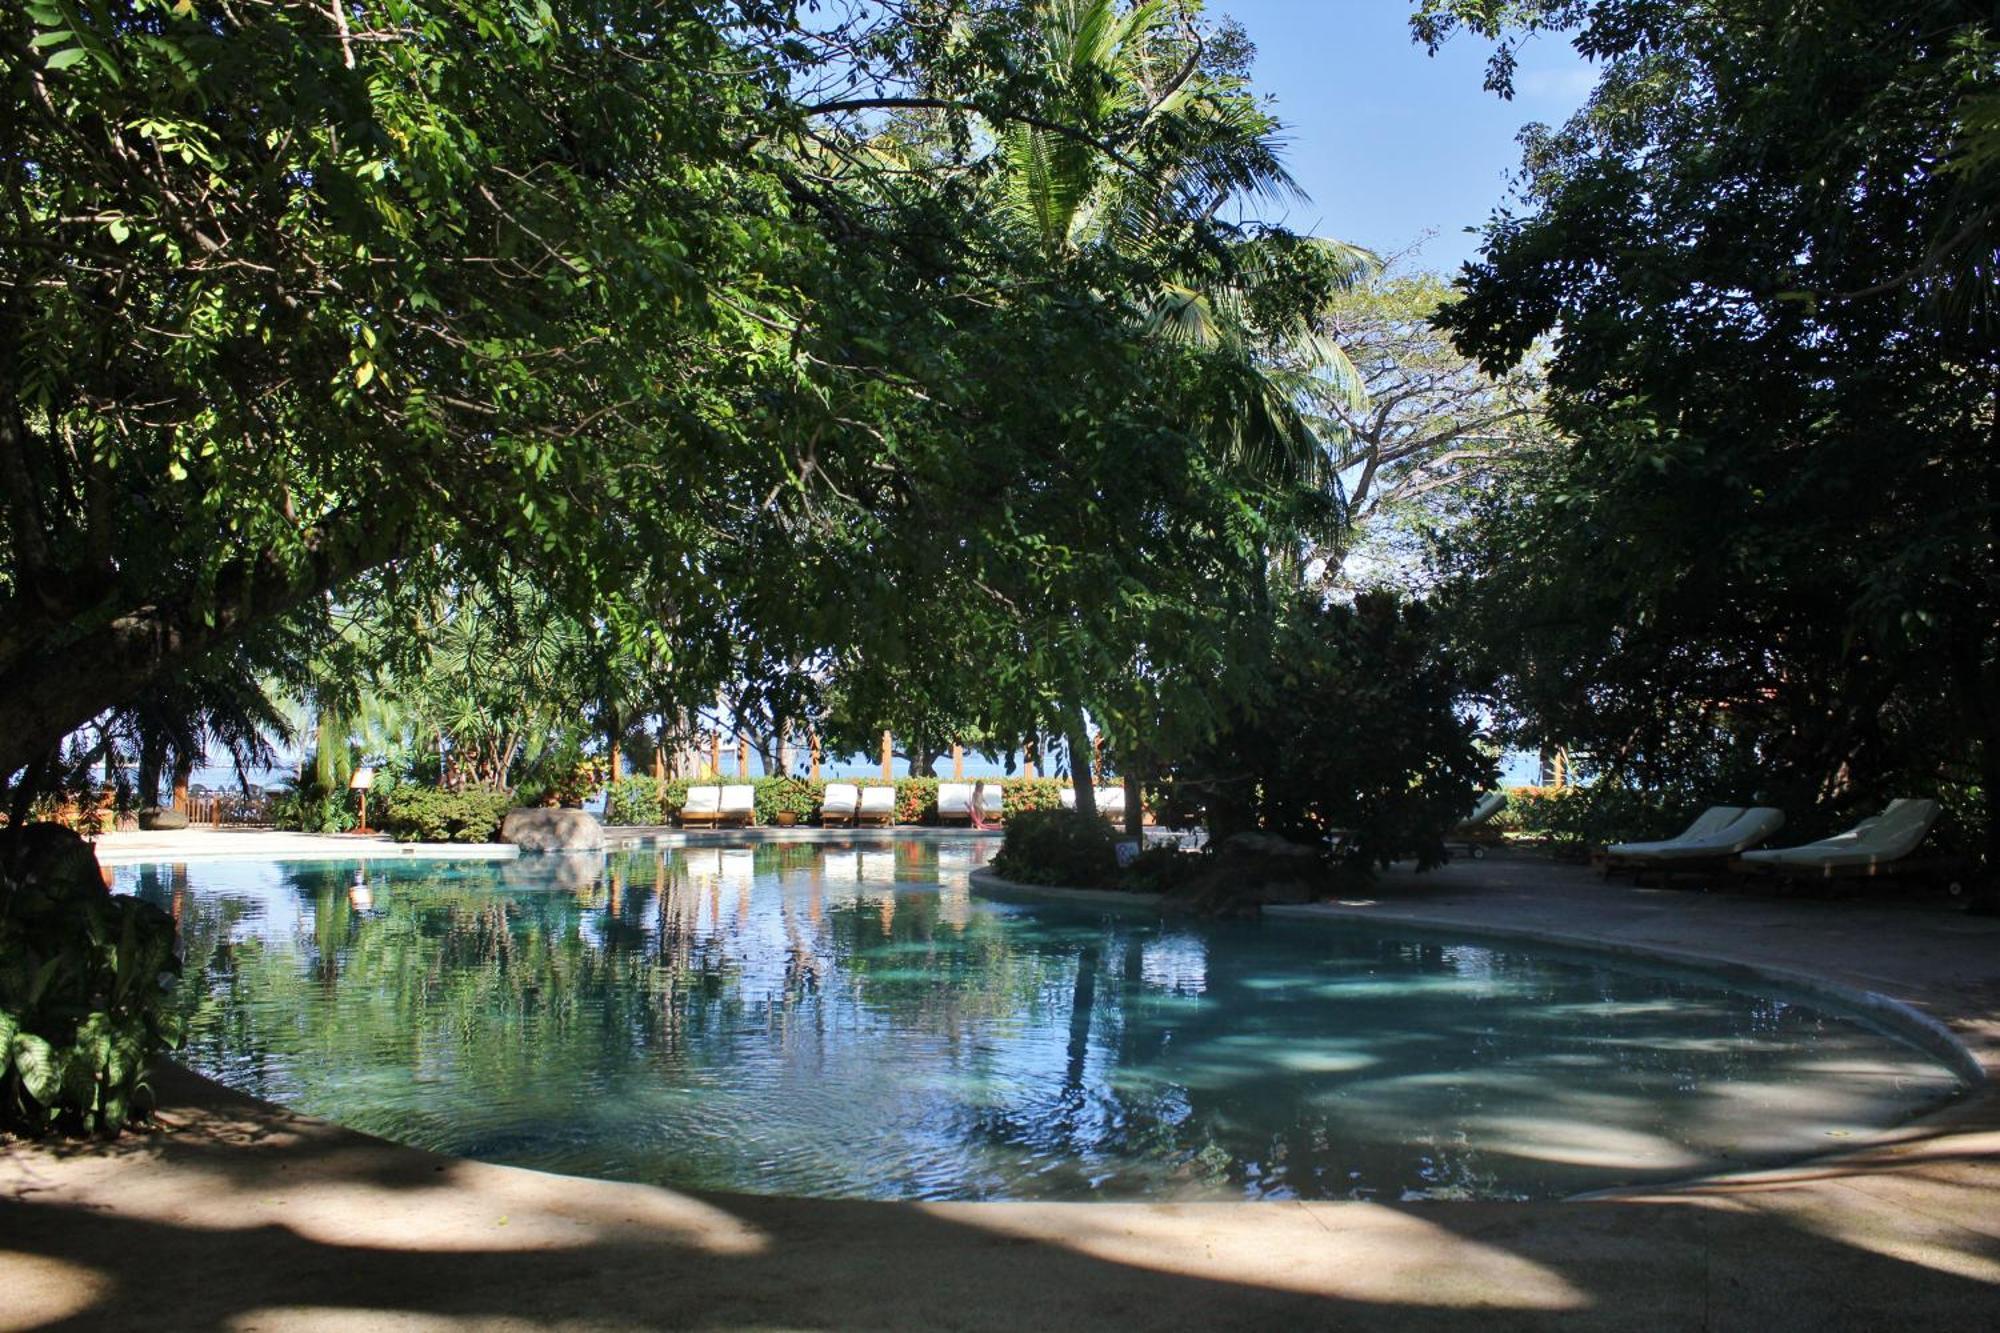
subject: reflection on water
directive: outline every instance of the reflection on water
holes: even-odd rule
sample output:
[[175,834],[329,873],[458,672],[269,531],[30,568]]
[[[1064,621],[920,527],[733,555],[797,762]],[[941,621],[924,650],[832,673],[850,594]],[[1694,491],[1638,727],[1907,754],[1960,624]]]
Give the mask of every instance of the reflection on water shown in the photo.
[[1950,1096],[1953,1077],[1925,1056],[1854,1021],[1802,1004],[1725,990],[1689,976],[1289,922],[1169,922],[974,901],[965,879],[991,843],[859,837],[845,844],[772,843],[490,863],[211,864],[125,868],[120,885],[172,910],[184,932],[190,1064],[236,1087],[381,1136],[486,1160],[689,1187],[888,1198],[1539,1197],[1767,1162],[1824,1149]]

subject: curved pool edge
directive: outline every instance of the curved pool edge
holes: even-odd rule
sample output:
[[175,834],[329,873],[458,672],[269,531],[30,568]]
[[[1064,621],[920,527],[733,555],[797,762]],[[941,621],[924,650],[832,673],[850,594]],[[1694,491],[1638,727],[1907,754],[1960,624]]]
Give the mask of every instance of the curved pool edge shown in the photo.
[[[1704,951],[1639,943],[1594,933],[1497,923],[1474,923],[1450,916],[1428,917],[1404,907],[1392,914],[1329,903],[1264,906],[1264,915],[1422,934],[1540,945],[1636,963],[1664,965],[1712,978],[1733,989],[1777,988],[1855,1012],[1942,1063],[1967,1084],[1963,1092],[1910,1118],[1857,1135],[1826,1152],[1808,1153],[1779,1165],[1703,1174],[1653,1184],[1612,1187],[1570,1195],[1564,1202],[1659,1196],[1677,1191],[1781,1180],[1803,1167],[1822,1167],[1925,1137],[2000,1126],[2000,1060],[1983,1058],[1941,1019],[1904,1000],[1798,968],[1753,962]],[[1043,904],[1162,914],[1172,910],[1164,895],[1023,884],[981,868],[969,876],[974,895],[1020,905]]]
[[[1716,977],[1737,990],[1749,983],[1775,986],[1857,1011],[1876,1020],[1919,1049],[1943,1062],[1968,1083],[1968,1092],[1937,1109],[1943,1111],[1996,1084],[2000,1068],[1992,1069],[1945,1024],[1914,1006],[1881,993],[1792,968],[1765,965],[1702,952],[1631,943],[1592,933],[1566,932],[1502,924],[1468,924],[1456,919],[1424,919],[1404,913],[1392,916],[1331,904],[1265,905],[1265,916],[1361,924],[1420,932],[1539,944],[1641,962],[1660,963]],[[983,867],[968,875],[975,895],[1017,904],[1048,903],[1139,912],[1170,912],[1165,895],[1025,884],[1003,878]]]

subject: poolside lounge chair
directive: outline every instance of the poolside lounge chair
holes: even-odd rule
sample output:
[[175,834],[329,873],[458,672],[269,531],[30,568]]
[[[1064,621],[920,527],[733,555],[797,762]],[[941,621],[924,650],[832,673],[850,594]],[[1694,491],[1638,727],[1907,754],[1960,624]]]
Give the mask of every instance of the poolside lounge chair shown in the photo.
[[970,822],[972,815],[971,803],[973,790],[971,783],[945,782],[938,785],[937,811],[940,822]]
[[857,808],[860,801],[860,789],[853,783],[829,783],[825,789],[821,810],[821,822],[823,826],[851,826],[855,824]]
[[861,788],[856,820],[858,824],[886,827],[894,825],[896,819],[895,788],[887,786]]
[[1488,822],[1505,809],[1508,799],[1504,791],[1493,791],[1484,794],[1476,802],[1465,820],[1456,826],[1445,840],[1447,845],[1460,845],[1475,859],[1484,857],[1486,844],[1500,841],[1501,833],[1488,827]]
[[976,788],[980,815],[987,821],[998,823],[1004,818],[1004,791],[998,783],[988,782],[983,788]]
[[1785,815],[1777,808],[1715,806],[1705,811],[1684,832],[1668,840],[1614,844],[1605,849],[1604,866],[1607,874],[1613,870],[1676,869],[1687,870],[1719,867],[1735,856],[1758,845],[1782,827]]
[[1825,878],[1889,875],[1932,866],[1927,862],[1913,862],[1909,859],[1922,843],[1938,817],[1941,807],[1932,799],[1905,799],[1892,800],[1880,815],[1862,821],[1850,830],[1826,839],[1796,847],[1745,852],[1735,864],[1748,871],[1765,872],[1796,878]]
[[680,821],[683,826],[715,826],[719,822],[721,788],[717,786],[689,787],[686,802],[680,814]]
[[746,826],[753,822],[755,813],[755,790],[752,784],[731,784],[721,788],[718,823],[729,823]]
[[1126,809],[1125,791],[1122,785],[1114,787],[1100,787],[1096,789],[1096,804],[1100,815],[1121,825],[1125,819]]

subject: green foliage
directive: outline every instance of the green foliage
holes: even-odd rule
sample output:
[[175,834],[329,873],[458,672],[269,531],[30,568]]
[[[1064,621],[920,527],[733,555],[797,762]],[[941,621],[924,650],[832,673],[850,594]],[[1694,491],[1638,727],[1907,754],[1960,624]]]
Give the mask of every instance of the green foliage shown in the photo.
[[1204,868],[1203,856],[1182,852],[1173,847],[1152,847],[1144,850],[1118,873],[1119,886],[1127,891],[1145,893],[1171,894],[1192,883]]
[[1845,822],[1895,797],[1981,789],[1989,862],[2000,854],[2000,546],[1995,397],[2000,388],[2000,177],[1979,154],[1997,34],[1993,10],[1941,0],[1834,0],[1805,7],[1769,0],[1727,5],[1429,0],[1426,18],[1502,36],[1536,24],[1569,28],[1602,73],[1596,93],[1569,123],[1527,135],[1522,206],[1498,218],[1441,321],[1461,350],[1497,371],[1560,329],[1548,366],[1550,415],[1567,440],[1514,458],[1441,547],[1438,570],[1461,651],[1516,742],[1584,751],[1621,784],[1694,797],[1692,806],[1749,790],[1813,827]]
[[179,1043],[180,1023],[168,1010],[164,985],[179,973],[173,921],[156,907],[106,891],[91,853],[74,841],[68,850],[52,857],[23,857],[17,847],[0,873],[0,1129],[34,1134],[56,1129],[108,1134],[145,1115],[151,1104],[144,1078],[149,1060]]
[[663,784],[650,776],[626,776],[607,789],[605,821],[609,825],[650,826],[665,823],[667,813],[662,790]]
[[1567,787],[1521,787],[1508,790],[1508,805],[1490,821],[1496,828],[1541,839],[1568,851],[1581,851],[1617,842],[1662,839],[1680,832],[1699,810],[1679,799],[1630,788],[1613,781],[1601,780],[1583,785]]
[[355,827],[359,809],[353,797],[345,792],[316,791],[308,787],[277,792],[270,797],[269,815],[273,828],[322,834],[341,833]]
[[1466,686],[1455,662],[1438,641],[1431,615],[1421,603],[1400,603],[1388,593],[1368,593],[1348,605],[1317,606],[1303,597],[1273,631],[1257,694],[1208,741],[1172,767],[1176,803],[1200,799],[1213,837],[1257,827],[1310,843],[1343,829],[1349,862],[1361,867],[1413,856],[1423,865],[1443,859],[1443,837],[1463,819],[1477,792],[1493,780],[1493,762],[1480,750],[1472,724],[1457,711]]
[[1003,845],[990,864],[996,875],[1019,883],[1088,888],[1112,887],[1118,878],[1113,832],[1103,820],[1066,810],[1031,810],[1007,821]]
[[514,802],[513,793],[476,788],[454,791],[408,784],[396,787],[388,795],[382,817],[383,827],[398,841],[481,843],[495,841],[502,821]]
[[818,813],[823,800],[824,784],[786,776],[770,776],[755,780],[756,818],[760,824],[774,824],[779,813],[791,813],[800,824],[810,822]]
[[1069,785],[1060,779],[1042,778],[1012,778],[1001,781],[1003,819],[1011,825],[1017,815],[1031,811],[1052,811],[1061,809],[1061,794]]
[[919,777],[913,778],[895,779],[897,822],[902,824],[923,825],[935,825],[938,821],[938,779]]

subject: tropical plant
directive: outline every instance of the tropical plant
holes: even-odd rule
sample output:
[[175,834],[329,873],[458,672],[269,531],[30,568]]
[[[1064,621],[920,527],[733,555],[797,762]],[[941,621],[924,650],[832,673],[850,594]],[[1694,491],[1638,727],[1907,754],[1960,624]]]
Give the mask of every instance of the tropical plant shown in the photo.
[[605,822],[610,825],[631,826],[650,826],[665,823],[666,814],[661,783],[650,777],[630,776],[610,785],[606,790]]
[[13,842],[0,866],[0,1129],[37,1134],[53,1129],[110,1134],[151,1109],[145,1077],[149,1060],[178,1043],[181,1024],[168,1007],[165,984],[179,973],[173,920],[154,906],[107,892],[91,851],[72,835],[43,825]]

